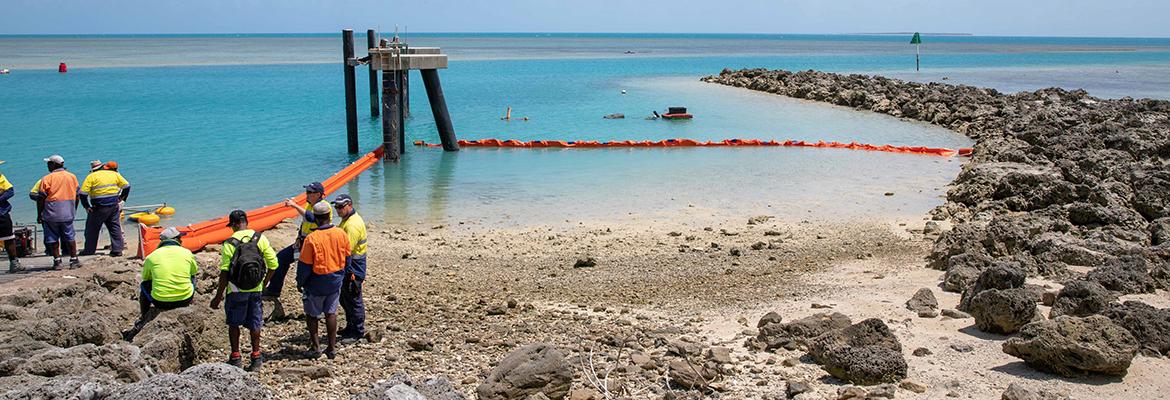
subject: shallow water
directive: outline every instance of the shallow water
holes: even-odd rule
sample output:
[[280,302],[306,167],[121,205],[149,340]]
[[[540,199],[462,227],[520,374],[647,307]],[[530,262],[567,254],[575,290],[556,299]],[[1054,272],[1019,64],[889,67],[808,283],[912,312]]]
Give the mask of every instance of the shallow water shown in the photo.
[[[881,73],[926,80],[949,77],[1017,91],[1056,75],[1059,82],[1118,93],[1137,89],[1157,98],[1167,91],[1158,72],[1170,65],[1170,41],[1159,39],[943,38],[928,46],[928,73],[906,72],[908,47],[901,38],[845,36],[730,36],[418,35],[416,45],[442,45],[452,56],[451,68],[440,73],[459,138],[597,140],[687,138],[702,139],[746,138],[851,141],[945,147],[968,147],[971,141],[948,130],[880,115],[701,83],[697,79],[725,68],[758,67]],[[0,79],[0,158],[10,162],[0,168],[23,192],[43,171],[42,157],[60,152],[75,170],[94,158],[118,160],[134,187],[131,204],[169,202],[180,210],[173,222],[188,223],[220,215],[233,207],[252,208],[297,193],[305,182],[326,177],[354,159],[345,153],[342,79],[334,35],[324,36],[228,37],[0,38],[0,64],[26,66]],[[376,167],[349,187],[368,219],[405,222],[473,220],[520,224],[645,216],[667,218],[687,210],[824,219],[919,215],[940,203],[945,184],[955,178],[961,159],[827,149],[756,148],[577,150],[466,149],[456,155],[412,146],[402,164]],[[415,73],[407,140],[438,141],[420,82]],[[358,98],[363,152],[380,143],[380,122],[367,117],[364,71],[358,70]],[[671,105],[687,105],[697,117],[687,122],[647,121],[641,117]],[[16,199],[16,219],[30,222],[34,207],[22,195]],[[506,105],[531,121],[499,121]],[[61,57],[69,58],[72,70],[63,76],[50,69]],[[1114,63],[1132,74],[1077,74],[1081,71],[1103,71]],[[626,113],[625,120],[603,120],[610,113]],[[61,41],[79,44],[62,53]]]

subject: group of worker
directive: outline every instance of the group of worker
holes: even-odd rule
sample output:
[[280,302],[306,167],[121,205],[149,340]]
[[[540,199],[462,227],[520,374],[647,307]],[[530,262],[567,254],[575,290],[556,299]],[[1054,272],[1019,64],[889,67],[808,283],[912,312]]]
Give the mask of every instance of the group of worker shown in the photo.
[[[228,215],[227,224],[235,233],[221,246],[218,283],[209,307],[224,309],[231,350],[227,363],[254,372],[264,363],[260,344],[263,321],[263,301],[279,299],[287,272],[296,262],[295,277],[296,287],[301,294],[310,344],[303,357],[317,359],[323,354],[331,360],[335,357],[338,337],[358,339],[365,335],[362,285],[366,277],[366,224],[354,208],[353,201],[347,194],[338,195],[331,202],[325,200],[325,188],[321,183],[315,182],[304,187],[307,201],[303,206],[288,198],[285,205],[298,211],[303,218],[294,243],[277,253],[265,236],[249,227],[247,212],[235,209]],[[165,310],[190,306],[195,292],[195,278],[198,268],[193,254],[182,246],[183,232],[171,226],[160,234],[161,245],[144,259],[140,297],[140,318],[124,336],[129,341],[157,313],[152,309]],[[242,329],[249,330],[250,345],[249,364],[245,367],[240,342]],[[345,311],[346,327],[338,331],[337,310],[339,306]],[[326,348],[322,352],[319,331],[321,319],[326,325]],[[341,221],[334,226],[334,210]]]
[[[109,256],[120,257],[124,248],[124,240],[120,222],[122,207],[130,192],[130,184],[118,171],[118,164],[113,161],[102,162],[98,160],[90,162],[90,174],[80,183],[75,175],[66,169],[64,157],[53,155],[44,159],[49,173],[35,183],[29,193],[37,208],[37,222],[41,224],[46,252],[53,257],[53,269],[63,268],[62,253],[69,254],[69,268],[80,268],[79,255],[92,255],[96,253],[100,232],[103,225],[109,232],[111,242]],[[9,257],[9,273],[23,271],[16,248],[14,225],[11,215],[12,206],[9,200],[15,195],[13,184],[0,172],[0,238]],[[87,211],[84,248],[78,252],[73,225],[79,204]]]

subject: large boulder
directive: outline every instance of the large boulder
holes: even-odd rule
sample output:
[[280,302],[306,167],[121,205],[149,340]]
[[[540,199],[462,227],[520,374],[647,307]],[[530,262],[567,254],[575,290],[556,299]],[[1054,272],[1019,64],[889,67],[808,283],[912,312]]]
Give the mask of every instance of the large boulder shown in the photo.
[[1139,343],[1129,331],[1115,324],[1103,316],[1095,315],[1085,318],[1061,316],[1051,320],[1035,322],[1024,326],[1016,337],[1011,338],[1003,343],[1003,352],[1021,359],[1034,368],[1068,377],[1077,377],[1093,373],[1109,375],[1125,375],[1139,348]]
[[169,372],[176,373],[192,366],[200,359],[206,359],[221,356],[220,351],[228,346],[226,328],[222,321],[222,316],[207,307],[197,306],[189,306],[159,313],[157,317],[150,321],[134,339],[133,343],[141,347],[144,354],[154,360],[160,372]]
[[1152,356],[1161,355],[1170,355],[1170,309],[1159,309],[1138,301],[1127,301],[1122,304],[1111,304],[1102,314],[1130,332],[1140,344],[1142,353]]
[[1117,295],[1111,292],[1096,282],[1079,280],[1067,283],[1058,293],[1050,312],[1050,318],[1065,315],[1084,317],[1100,313],[1111,303],[1118,299]]
[[572,383],[573,374],[571,368],[559,351],[549,344],[537,343],[524,346],[507,355],[489,374],[484,382],[478,386],[476,392],[480,400],[507,400],[522,399],[539,393],[553,400],[565,398],[568,394]]
[[765,349],[770,350],[782,347],[792,349],[805,345],[812,339],[826,332],[847,327],[852,323],[849,317],[840,313],[819,313],[788,323],[771,323],[760,328],[757,337],[758,341],[764,345]]
[[207,399],[268,400],[274,395],[253,376],[239,368],[220,363],[209,363],[195,366],[179,374],[167,373],[153,376],[145,380],[124,386],[114,391],[108,398],[112,400],[176,400],[196,398]]
[[68,348],[52,348],[34,355],[15,366],[15,372],[46,377],[69,376],[85,376],[100,377],[127,383],[139,381],[149,376],[150,368],[137,347],[123,343],[116,343],[100,346],[86,344]]
[[831,374],[835,377],[861,385],[868,385],[897,382],[906,377],[907,365],[901,351],[901,343],[884,322],[876,318],[871,318],[845,328],[824,333],[813,340],[809,347],[809,354]]
[[1019,268],[1017,264],[1007,263],[997,263],[981,272],[978,279],[969,287],[964,291],[957,309],[961,311],[970,312],[969,308],[972,301],[977,295],[984,291],[994,289],[1003,290],[1019,288],[1023,287],[1027,275],[1023,269]]
[[705,389],[714,381],[719,377],[719,372],[715,369],[699,363],[693,363],[683,359],[674,359],[668,363],[669,371],[669,376],[674,383],[685,389],[692,390],[698,390]]
[[84,377],[71,376],[46,378],[38,376],[23,374],[23,375],[0,377],[0,400],[26,400],[31,399],[40,400],[61,399],[94,400],[103,399],[114,388],[118,386],[116,382],[106,379],[92,376]]
[[1029,385],[1025,385],[1017,382],[1010,384],[1008,388],[1001,394],[1001,400],[1067,400],[1071,399],[1067,392],[1057,392],[1045,390],[1036,390],[1029,388]]
[[1038,315],[1037,311],[1036,300],[1030,291],[1020,288],[1003,290],[993,289],[982,291],[972,299],[967,311],[975,320],[976,325],[979,330],[984,332],[1002,334],[1010,334],[1016,332],[1023,326],[1033,321]]

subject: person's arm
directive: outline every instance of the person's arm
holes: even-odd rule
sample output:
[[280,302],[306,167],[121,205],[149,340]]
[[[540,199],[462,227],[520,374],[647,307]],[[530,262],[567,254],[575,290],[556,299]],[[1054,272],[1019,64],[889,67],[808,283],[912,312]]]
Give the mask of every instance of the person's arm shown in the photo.
[[44,211],[45,205],[44,203],[45,195],[43,194],[41,180],[38,180],[30,191],[29,195],[30,199],[36,202],[37,210],[37,215],[36,219],[37,223],[43,223],[42,216]]
[[216,293],[212,299],[210,305],[212,309],[218,309],[223,297],[229,282],[228,272],[231,258],[235,250],[234,246],[224,243],[222,246],[220,262],[218,266],[219,270],[219,275],[217,284]]
[[301,257],[298,261],[296,280],[298,291],[302,291],[309,278],[313,267],[314,251],[312,246],[304,246],[301,253]]
[[275,250],[271,247],[270,243],[265,236],[261,235],[258,244],[265,261],[267,271],[263,281],[263,287],[267,287],[273,274],[278,267],[279,263]]
[[81,204],[87,212],[92,212],[92,207],[89,201],[88,197],[85,193],[81,193],[79,196],[79,200]]
[[129,182],[119,173],[117,176],[117,183],[120,187],[121,191],[119,198],[121,202],[125,202],[128,198],[130,192],[131,186]]
[[0,193],[0,202],[6,201],[14,197],[15,192],[14,188],[9,188]]
[[306,214],[306,209],[302,207],[295,202],[291,198],[287,198],[284,203],[286,207],[291,207],[297,210],[299,214],[304,215]]

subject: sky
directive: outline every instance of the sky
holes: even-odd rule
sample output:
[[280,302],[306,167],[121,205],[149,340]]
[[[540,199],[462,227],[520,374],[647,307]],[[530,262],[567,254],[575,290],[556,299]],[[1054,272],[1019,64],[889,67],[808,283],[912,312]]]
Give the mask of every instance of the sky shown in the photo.
[[332,33],[343,28],[380,28],[385,31],[401,25],[413,32],[611,32],[634,33],[783,33],[944,32],[1015,36],[1089,36],[1170,37],[1170,0],[683,0],[398,0],[386,1],[364,0],[0,0],[0,34],[267,33]]

